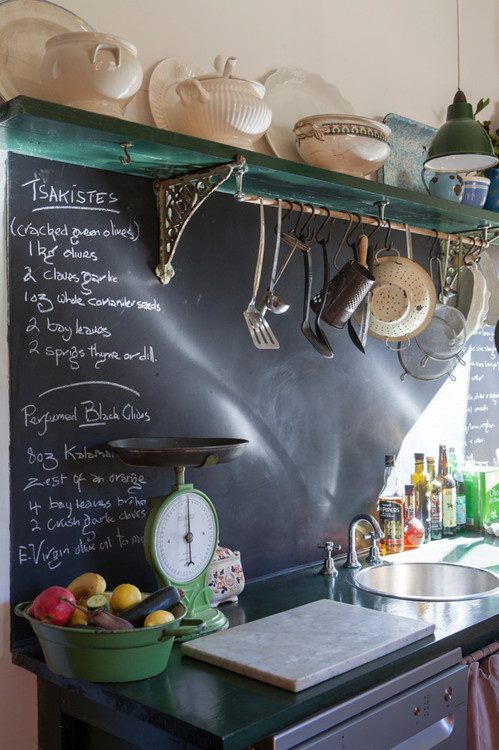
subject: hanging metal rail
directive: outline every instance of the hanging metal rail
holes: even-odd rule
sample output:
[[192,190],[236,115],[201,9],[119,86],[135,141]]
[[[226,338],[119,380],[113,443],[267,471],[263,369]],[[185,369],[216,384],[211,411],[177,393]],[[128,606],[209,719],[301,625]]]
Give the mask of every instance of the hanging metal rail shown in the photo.
[[[243,177],[248,169],[245,158],[240,154],[235,157],[234,161],[154,182],[154,189],[157,196],[160,224],[159,262],[155,272],[163,284],[168,284],[175,274],[172,261],[184,229],[194,213],[211,194],[234,174],[236,178],[236,188],[235,199],[242,202],[255,203],[261,200],[264,205],[277,207],[280,199],[243,194]],[[461,238],[463,246],[472,246],[478,250],[489,245],[499,234],[496,230],[489,236],[490,229],[487,225],[471,232],[471,237],[412,226],[390,220],[385,222],[385,208],[390,202],[382,199],[372,205],[378,210],[378,216],[367,216],[291,201],[284,196],[280,196],[292,210],[351,221],[354,216],[360,224],[383,226],[389,225],[392,229],[458,243]],[[129,161],[131,158],[127,150],[132,144],[121,144]]]
[[[485,226],[476,230],[470,230],[470,233],[481,234],[482,238],[463,236],[459,234],[452,234],[431,229],[410,226],[390,220],[391,229],[406,232],[408,228],[411,233],[453,242],[458,242],[461,237],[463,244],[477,247],[487,247],[499,234],[495,233],[489,237],[489,227]],[[360,219],[359,223],[366,225],[385,225],[384,210],[388,202],[382,201],[375,204],[379,212],[379,217],[360,215],[354,212],[339,211],[322,207],[314,207],[309,204],[304,204],[293,202],[282,197],[286,204],[287,208],[306,213],[312,213],[348,221],[355,217]],[[260,196],[250,195],[237,199],[250,203],[256,203],[260,201]],[[278,207],[279,199],[267,198],[262,198],[263,205]]]

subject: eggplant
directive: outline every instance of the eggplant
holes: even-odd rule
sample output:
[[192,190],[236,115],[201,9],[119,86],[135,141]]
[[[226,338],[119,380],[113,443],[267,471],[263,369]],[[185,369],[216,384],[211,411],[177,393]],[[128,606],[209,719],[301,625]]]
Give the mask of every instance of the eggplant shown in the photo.
[[133,625],[129,621],[100,609],[88,614],[88,624],[89,626],[101,628],[107,630],[121,630],[125,631],[133,629]]
[[170,611],[174,606],[180,602],[180,596],[179,591],[174,587],[170,586],[161,589],[149,595],[141,602],[120,612],[120,617],[126,620],[136,627],[141,627],[145,618],[152,612],[158,610],[165,610]]

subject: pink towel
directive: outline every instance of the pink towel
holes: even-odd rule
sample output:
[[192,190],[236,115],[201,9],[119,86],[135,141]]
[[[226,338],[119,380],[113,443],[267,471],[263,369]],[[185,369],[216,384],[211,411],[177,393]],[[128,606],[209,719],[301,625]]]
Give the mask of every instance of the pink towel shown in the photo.
[[467,745],[467,750],[499,750],[499,652],[478,662],[472,661],[469,666],[468,679]]

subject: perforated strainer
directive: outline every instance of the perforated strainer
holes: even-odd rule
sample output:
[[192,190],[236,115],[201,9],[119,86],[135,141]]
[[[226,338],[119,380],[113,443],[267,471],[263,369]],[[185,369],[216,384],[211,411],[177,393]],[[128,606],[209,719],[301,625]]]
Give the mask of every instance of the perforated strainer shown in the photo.
[[438,360],[448,360],[459,355],[466,341],[466,321],[461,311],[449,305],[438,304],[429,324],[418,336],[417,340],[420,347],[428,356]]
[[419,264],[408,258],[397,256],[378,257],[377,252],[373,272],[376,281],[372,289],[371,296],[370,322],[368,332],[373,337],[387,341],[398,341],[411,339],[426,327],[433,314],[436,302],[436,293],[434,285],[429,275]]
[[401,380],[404,380],[407,374],[416,379],[426,381],[436,380],[446,375],[450,377],[451,381],[456,379],[452,372],[459,361],[456,357],[446,360],[437,360],[425,355],[416,342],[412,341],[408,346],[404,347],[399,344],[397,350],[399,362],[402,367],[404,372],[400,375]]

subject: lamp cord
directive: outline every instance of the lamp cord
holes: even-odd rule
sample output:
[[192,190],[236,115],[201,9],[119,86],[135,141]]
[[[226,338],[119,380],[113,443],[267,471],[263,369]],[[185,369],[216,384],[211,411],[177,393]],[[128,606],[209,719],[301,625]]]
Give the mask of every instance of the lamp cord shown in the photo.
[[456,0],[457,22],[457,64],[458,84],[457,88],[461,91],[461,75],[460,52],[460,5],[459,0]]

